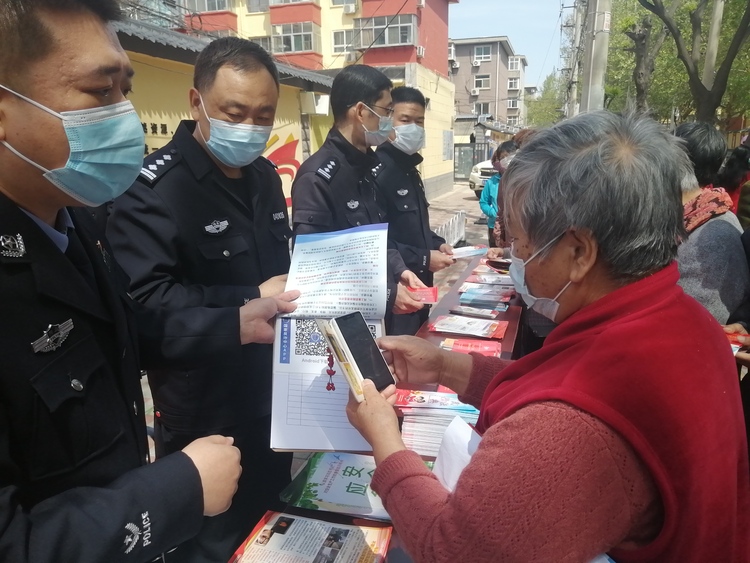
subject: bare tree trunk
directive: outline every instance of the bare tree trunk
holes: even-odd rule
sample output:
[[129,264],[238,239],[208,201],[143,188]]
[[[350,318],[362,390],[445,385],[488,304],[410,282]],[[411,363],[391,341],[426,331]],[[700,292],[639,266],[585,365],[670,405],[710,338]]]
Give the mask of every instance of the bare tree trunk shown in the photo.
[[724,0],[714,0],[705,57],[702,82],[707,89],[711,89],[714,81],[715,66],[718,50],[721,27],[722,19],[723,21]]
[[642,21],[633,25],[630,30],[624,33],[633,41],[633,48],[628,50],[633,51],[635,58],[635,66],[633,72],[633,79],[636,91],[636,110],[640,113],[644,113],[648,112],[648,94],[651,82],[652,75],[654,68],[653,60],[649,60],[649,46],[651,35],[652,25],[649,17],[644,17]]

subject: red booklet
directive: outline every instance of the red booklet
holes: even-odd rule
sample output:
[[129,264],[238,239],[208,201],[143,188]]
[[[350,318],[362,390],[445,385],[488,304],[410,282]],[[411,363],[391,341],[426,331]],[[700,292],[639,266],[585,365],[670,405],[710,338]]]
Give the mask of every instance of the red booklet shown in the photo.
[[490,340],[469,339],[461,338],[445,338],[439,346],[443,349],[461,353],[468,353],[473,352],[488,356],[500,357],[502,350],[502,343]]
[[407,286],[408,291],[411,293],[413,298],[424,303],[429,304],[433,304],[437,303],[438,299],[438,287],[416,288],[412,288]]

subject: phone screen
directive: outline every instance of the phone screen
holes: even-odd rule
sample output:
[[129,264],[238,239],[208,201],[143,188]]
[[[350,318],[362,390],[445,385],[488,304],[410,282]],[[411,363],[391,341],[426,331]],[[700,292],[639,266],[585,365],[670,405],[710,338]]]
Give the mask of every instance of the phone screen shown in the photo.
[[381,391],[395,382],[386,362],[381,353],[361,313],[357,312],[336,318],[335,321],[352,355],[364,378],[372,380],[378,390]]

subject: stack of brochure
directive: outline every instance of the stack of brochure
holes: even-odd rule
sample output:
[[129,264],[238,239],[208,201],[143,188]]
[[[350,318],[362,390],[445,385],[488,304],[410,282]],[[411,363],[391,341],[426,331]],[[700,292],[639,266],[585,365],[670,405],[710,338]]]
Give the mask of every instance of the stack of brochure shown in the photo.
[[402,438],[406,447],[424,457],[434,458],[437,454],[445,431],[453,419],[458,416],[468,423],[474,425],[478,418],[479,411],[470,405],[465,404],[459,401],[457,395],[453,393],[419,391],[415,390],[399,389],[396,405],[403,413]]

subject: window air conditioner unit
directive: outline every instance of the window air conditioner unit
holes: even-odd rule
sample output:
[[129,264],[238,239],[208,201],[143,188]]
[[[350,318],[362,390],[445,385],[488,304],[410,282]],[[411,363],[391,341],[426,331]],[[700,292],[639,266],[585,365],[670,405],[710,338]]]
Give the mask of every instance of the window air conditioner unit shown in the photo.
[[479,89],[476,88],[471,90],[471,96],[478,96],[479,94]]
[[451,68],[456,69],[458,69],[460,66],[460,62],[458,61],[452,61],[451,66]]
[[358,56],[356,52],[347,52],[345,58],[345,62],[348,63],[355,63],[357,62],[357,58]]
[[416,3],[416,7],[419,8],[424,8],[425,6],[425,0],[417,0]]
[[344,14],[355,14],[357,10],[357,5],[355,4],[345,4],[343,10]]
[[479,67],[480,65],[481,64],[479,60],[473,60],[472,62],[472,66],[475,67]]
[[417,46],[416,49],[416,54],[418,58],[423,58],[425,55],[425,47],[423,46]]

